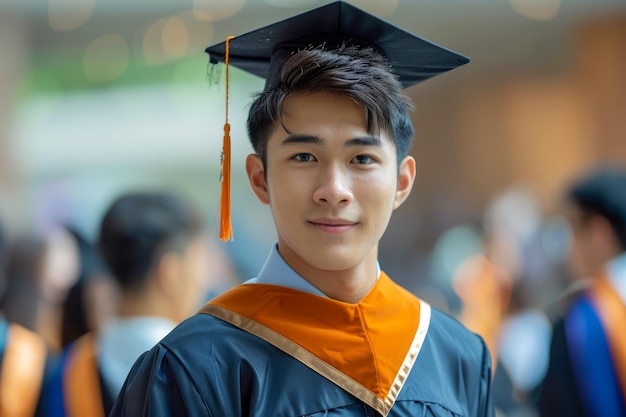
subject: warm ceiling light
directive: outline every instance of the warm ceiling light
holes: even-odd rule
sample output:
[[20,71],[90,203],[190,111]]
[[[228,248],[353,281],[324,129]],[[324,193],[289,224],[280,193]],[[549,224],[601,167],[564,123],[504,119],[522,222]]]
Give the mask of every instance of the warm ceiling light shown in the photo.
[[161,31],[161,46],[164,55],[169,58],[178,58],[186,54],[189,46],[189,31],[186,24],[181,17],[176,16],[170,18],[165,21]]
[[212,44],[214,32],[214,23],[210,21],[200,21],[195,18],[192,9],[177,15],[185,25],[188,32],[189,41],[188,42],[188,51],[193,51],[192,53],[198,53],[203,54],[206,45]]
[[49,0],[48,9],[48,18],[51,29],[58,31],[64,31],[78,28],[87,22],[93,14],[95,6],[95,0]]
[[162,45],[162,36],[165,23],[169,20],[166,18],[161,18],[150,25],[144,34],[142,48],[144,57],[147,63],[156,65],[164,63],[166,60],[163,54]]
[[509,0],[510,3],[513,9],[520,14],[528,18],[538,20],[551,20],[556,16],[560,8],[561,0]]
[[221,0],[193,0],[193,14],[195,19],[203,21],[214,21],[227,19],[233,16],[243,9],[246,3],[246,0],[231,0],[227,1]]

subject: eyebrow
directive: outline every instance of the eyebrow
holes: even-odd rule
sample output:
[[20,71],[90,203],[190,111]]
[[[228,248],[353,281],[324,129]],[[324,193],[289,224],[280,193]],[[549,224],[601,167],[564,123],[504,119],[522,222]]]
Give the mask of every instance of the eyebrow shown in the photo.
[[[326,141],[318,136],[311,135],[291,134],[282,142],[282,146],[294,144],[309,144],[324,145]],[[345,142],[344,147],[369,146],[374,146],[378,147],[382,146],[380,138],[375,136],[363,136],[352,138]]]

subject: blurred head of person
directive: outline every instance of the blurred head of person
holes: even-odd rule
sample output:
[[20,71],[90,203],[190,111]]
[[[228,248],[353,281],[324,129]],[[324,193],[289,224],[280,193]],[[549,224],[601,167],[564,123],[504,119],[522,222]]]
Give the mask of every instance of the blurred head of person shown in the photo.
[[115,200],[106,212],[100,226],[98,248],[120,290],[119,316],[160,316],[177,322],[186,318],[196,310],[203,298],[206,273],[206,245],[201,219],[187,201],[178,195],[164,192],[138,192],[125,194]]
[[79,269],[77,281],[69,290],[63,304],[63,317],[61,333],[61,345],[65,346],[84,334],[92,331],[97,332],[115,313],[117,297],[117,287],[113,281],[95,245],[74,227],[68,225],[67,229],[74,238],[78,246],[79,254]]
[[3,289],[2,304],[3,313],[8,320],[19,324],[32,330],[37,329],[37,316],[43,301],[42,276],[46,246],[45,241],[39,236],[27,234],[17,236],[6,242],[4,257],[4,266],[5,284]]
[[574,276],[578,278],[589,278],[601,274],[607,262],[626,251],[626,168],[608,167],[602,167],[584,177],[570,187],[567,194],[567,215],[572,231],[572,241],[569,265]]
[[55,231],[46,235],[30,232],[17,235],[8,242],[6,250],[5,269],[6,285],[1,303],[3,314],[8,321],[21,325],[40,334],[52,348],[59,349],[60,342],[61,305],[76,278],[76,268],[77,260],[75,246],[62,232]]

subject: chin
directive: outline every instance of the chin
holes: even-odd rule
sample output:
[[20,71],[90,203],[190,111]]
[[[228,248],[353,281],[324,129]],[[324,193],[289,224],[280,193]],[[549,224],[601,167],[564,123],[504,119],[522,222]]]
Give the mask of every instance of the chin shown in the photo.
[[353,253],[349,254],[342,254],[340,250],[341,249],[329,247],[329,251],[323,250],[315,253],[303,258],[307,264],[308,264],[319,270],[336,271],[344,271],[356,267],[359,263],[363,262],[364,256],[357,256]]

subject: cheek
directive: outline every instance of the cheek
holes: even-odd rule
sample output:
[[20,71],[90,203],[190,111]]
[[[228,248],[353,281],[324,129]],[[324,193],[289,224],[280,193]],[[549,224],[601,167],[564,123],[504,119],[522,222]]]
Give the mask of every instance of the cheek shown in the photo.
[[186,287],[189,288],[188,292],[192,291],[191,288],[195,291],[202,286],[207,280],[209,269],[207,255],[203,247],[199,247],[189,254],[186,263],[186,277],[187,283]]
[[360,191],[361,198],[375,205],[379,206],[381,210],[393,209],[395,202],[395,194],[397,187],[395,176],[388,175],[377,175],[367,176],[359,180],[359,181],[356,185]]
[[591,261],[593,257],[593,248],[586,245],[585,238],[578,236],[573,239],[568,262],[573,269],[575,273],[583,275],[587,273],[587,266]]
[[278,209],[284,210],[293,205],[304,201],[311,192],[311,176],[303,172],[291,172],[287,175],[281,176],[268,176],[267,181],[268,194],[270,203],[273,207],[273,210]]

